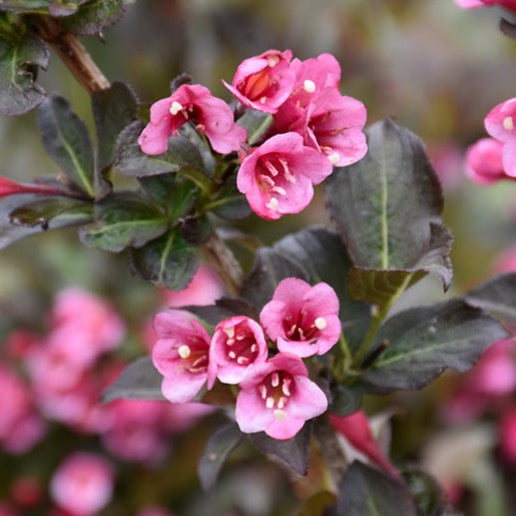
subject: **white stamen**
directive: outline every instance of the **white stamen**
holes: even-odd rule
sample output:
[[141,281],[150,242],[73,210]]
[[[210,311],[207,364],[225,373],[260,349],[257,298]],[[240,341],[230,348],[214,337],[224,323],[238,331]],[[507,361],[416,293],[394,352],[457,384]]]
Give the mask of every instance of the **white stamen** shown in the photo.
[[506,130],[510,131],[513,130],[514,126],[514,122],[512,117],[509,116],[509,117],[504,118],[503,122],[503,126]]
[[262,179],[268,184],[273,187],[275,186],[275,184],[274,180],[270,177],[266,175],[260,175],[261,180]]
[[277,420],[281,420],[280,421],[285,419],[287,414],[286,413],[284,410],[280,410],[278,409],[274,411],[274,415]]
[[183,359],[187,359],[191,354],[191,350],[189,346],[187,345],[182,345],[177,349],[179,356]]
[[234,337],[235,333],[235,327],[233,326],[231,327],[227,327],[223,330],[230,339],[231,339]]
[[279,206],[279,204],[277,198],[273,197],[272,197],[266,205],[266,207],[274,211],[277,211]]
[[245,339],[246,335],[244,334],[238,334],[236,337],[237,342],[238,341],[241,341]]
[[228,338],[226,342],[227,346],[231,346],[235,343],[235,339],[233,338]]
[[296,182],[296,179],[289,169],[288,164],[288,162],[284,159],[279,159],[279,161],[283,167],[283,171],[285,179],[289,182],[293,184],[297,183]]
[[303,85],[303,89],[308,93],[314,93],[316,89],[316,86],[314,82],[308,79],[305,79]]
[[272,397],[268,397],[265,402],[266,408],[270,409],[273,408],[274,404],[274,398]]
[[176,115],[185,108],[178,102],[177,101],[173,101],[170,108],[170,113],[175,116]]
[[267,97],[266,96],[262,96],[259,100],[259,101],[261,104],[265,104],[267,100]]
[[201,356],[194,361],[192,365],[194,367],[198,367],[201,363],[205,361],[205,357],[203,356]]
[[258,348],[257,344],[253,344],[250,349],[250,350],[252,353],[256,352]]
[[337,152],[331,153],[328,157],[329,160],[332,165],[336,165],[340,160],[341,157],[339,153]]
[[236,357],[236,353],[233,351],[229,351],[228,355],[231,359],[235,359]]
[[242,356],[239,356],[236,361],[237,361],[237,364],[241,365],[245,365],[249,363],[250,361],[250,359],[246,357]]
[[289,379],[284,379],[282,383],[282,391],[284,395],[288,397],[291,395],[290,388],[291,380]]
[[272,55],[268,57],[268,63],[270,67],[273,67],[277,65],[279,61],[280,60],[278,56],[274,55]]
[[265,159],[264,158],[263,162],[273,177],[277,176],[279,173],[279,172],[269,160]]
[[317,329],[322,330],[326,328],[327,326],[327,322],[325,318],[323,317],[317,317],[314,322],[314,324]]
[[277,403],[277,407],[280,409],[283,409],[286,403],[287,399],[288,398],[282,397],[280,397]]
[[272,374],[271,380],[271,384],[273,387],[277,387],[279,384],[279,374],[276,372]]
[[272,189],[272,191],[279,193],[281,195],[285,196],[287,192],[286,191],[284,188],[278,186],[274,186]]
[[265,400],[267,397],[267,389],[265,385],[261,384],[260,386],[259,384],[258,390],[261,397],[261,398]]

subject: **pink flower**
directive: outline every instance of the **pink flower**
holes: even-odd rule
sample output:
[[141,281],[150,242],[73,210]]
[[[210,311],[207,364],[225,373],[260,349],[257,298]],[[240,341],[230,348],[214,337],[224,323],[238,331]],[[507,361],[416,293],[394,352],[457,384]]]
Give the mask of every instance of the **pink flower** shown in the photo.
[[159,339],[153,348],[152,355],[153,364],[164,377],[162,384],[162,394],[173,403],[183,403],[191,401],[197,394],[206,382],[209,359],[210,336],[202,326],[190,313],[179,310],[169,310],[171,311],[158,313],[154,319],[154,328]]
[[516,407],[512,407],[504,413],[499,423],[499,428],[500,450],[503,458],[508,462],[512,464],[516,464]]
[[109,462],[99,456],[83,452],[76,452],[69,456],[61,463],[51,479],[50,490],[52,498],[58,505],[76,515],[85,516],[94,514],[108,504],[112,496],[113,488],[113,470]]
[[502,154],[503,144],[495,139],[489,138],[483,138],[468,148],[466,155],[466,174],[475,182],[486,185],[491,184],[507,177],[504,171],[502,163]]
[[288,98],[294,85],[294,73],[289,66],[292,55],[290,49],[283,52],[275,50],[269,50],[260,55],[244,60],[237,68],[231,85],[222,80],[222,82],[241,103],[248,107],[267,113],[275,113],[280,105]]
[[0,198],[16,194],[20,194],[33,193],[45,195],[62,195],[66,193],[63,190],[45,185],[32,184],[28,185],[15,182],[5,177],[0,176]]
[[237,398],[235,414],[236,420],[242,432],[249,433],[263,431],[271,437],[282,440],[291,438],[300,431],[306,420],[313,418],[325,412],[328,404],[325,394],[315,383],[308,378],[308,371],[302,360],[297,356],[290,353],[279,353],[271,359],[251,367],[247,375],[240,383],[240,391]]
[[516,245],[512,245],[512,246],[506,249],[496,258],[492,268],[493,274],[500,274],[508,272],[516,272]]
[[257,322],[245,316],[235,316],[219,323],[215,329],[210,348],[210,358],[208,372],[208,387],[212,387],[216,378],[226,384],[238,384],[245,375],[249,367],[266,360],[268,348],[262,328]]
[[151,106],[150,115],[150,121],[137,140],[143,153],[151,155],[163,154],[167,149],[169,136],[178,135],[178,127],[191,120],[195,125],[198,131],[204,133],[215,151],[224,154],[238,150],[248,137],[245,128],[235,123],[233,113],[230,107],[222,100],[213,96],[207,88],[196,84],[192,85],[184,84],[174,91],[170,97],[158,101]]
[[508,176],[516,178],[516,98],[512,98],[496,106],[489,112],[484,121],[487,132],[494,138],[503,143],[502,157],[503,169]]
[[279,219],[282,215],[300,212],[309,204],[313,196],[313,185],[318,184],[324,180],[333,170],[331,164],[325,157],[315,150],[303,145],[303,138],[298,134],[292,132],[274,136],[257,148],[243,160],[237,176],[237,187],[246,197],[254,212],[265,219],[272,220]]
[[455,2],[459,7],[466,8],[474,8],[491,6],[498,5],[514,12],[516,12],[516,0],[455,0]]
[[312,287],[304,281],[296,278],[286,278],[279,283],[274,293],[272,300],[264,306],[260,314],[260,321],[266,332],[271,339],[276,341],[279,350],[293,353],[301,357],[324,354],[338,341],[341,331],[341,324],[338,317],[339,305],[338,299],[334,291],[328,284],[321,282]]

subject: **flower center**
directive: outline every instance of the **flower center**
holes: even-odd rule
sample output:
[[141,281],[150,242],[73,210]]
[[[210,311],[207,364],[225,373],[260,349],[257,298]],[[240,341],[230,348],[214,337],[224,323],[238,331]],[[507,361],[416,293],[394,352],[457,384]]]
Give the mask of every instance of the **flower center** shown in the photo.
[[181,360],[181,364],[180,367],[194,373],[206,372],[208,365],[209,356],[208,353],[208,347],[203,345],[202,347],[184,344],[183,344],[177,348],[177,352]]
[[226,336],[226,338],[223,349],[227,358],[231,361],[233,361],[242,366],[246,366],[255,361],[259,351],[259,347],[257,343],[254,335],[250,328],[243,322],[241,322],[234,326],[225,328],[223,330]]
[[286,336],[289,340],[300,341],[312,340],[317,338],[319,331],[323,330],[327,327],[327,322],[325,318],[320,316],[314,319],[308,315],[308,313],[304,308],[296,314],[288,313],[283,320],[283,328]]
[[258,392],[267,409],[274,409],[275,416],[279,419],[283,419],[285,414],[284,411],[291,397],[295,391],[295,385],[291,374],[285,371],[275,371],[267,376],[258,386]]
[[291,171],[287,160],[283,157],[279,157],[272,154],[272,155],[263,156],[258,159],[257,166],[257,182],[262,190],[269,193],[271,197],[267,206],[269,209],[278,210],[278,196],[286,197],[287,193],[286,187],[288,187],[287,183],[296,184],[296,178]]

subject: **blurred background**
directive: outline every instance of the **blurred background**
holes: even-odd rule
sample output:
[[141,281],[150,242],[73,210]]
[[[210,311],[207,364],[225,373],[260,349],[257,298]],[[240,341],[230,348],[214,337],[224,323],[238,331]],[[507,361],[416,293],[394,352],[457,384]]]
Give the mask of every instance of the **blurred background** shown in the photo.
[[[445,198],[445,222],[455,235],[452,257],[455,278],[449,295],[459,294],[503,270],[516,270],[516,182],[500,182],[488,187],[475,184],[464,176],[463,157],[466,147],[485,135],[483,119],[493,106],[513,96],[516,82],[516,43],[497,30],[501,11],[494,9],[461,10],[450,0],[158,0],[129,3],[122,21],[105,31],[103,40],[85,37],[83,41],[108,79],[129,82],[145,107],[170,93],[170,81],[183,71],[210,88],[215,95],[230,100],[221,80],[230,81],[240,61],[269,49],[291,49],[300,60],[330,51],[342,65],[341,91],[365,103],[369,124],[388,116],[418,134],[425,142],[443,187]],[[84,418],[100,388],[128,361],[148,352],[151,331],[147,325],[153,313],[173,298],[131,275],[124,255],[110,255],[81,246],[74,228],[21,240],[0,253],[0,377],[26,408],[23,417],[37,418],[22,449],[14,449],[2,435],[0,414],[0,514],[46,514],[65,514],[50,493],[59,467],[77,451],[87,452],[108,462],[105,478],[115,491],[99,514],[156,516],[170,514],[261,515],[294,513],[304,487],[291,482],[282,469],[260,457],[246,444],[233,453],[216,489],[203,495],[194,470],[207,438],[222,418],[221,414],[175,413],[155,407],[110,407],[108,419],[126,421],[127,447],[135,453],[127,453],[107,444],[123,431],[112,422],[104,429]],[[510,488],[516,479],[516,382],[493,386],[487,381],[508,370],[516,379],[514,349],[509,342],[485,359],[485,368],[466,377],[448,373],[425,391],[366,400],[366,411],[373,415],[389,409],[383,435],[392,427],[390,455],[395,464],[416,464],[433,473],[465,514],[488,516],[516,514],[516,502]],[[69,303],[96,314],[88,332],[119,317],[120,332],[109,333],[111,343],[80,365],[95,371],[96,387],[58,386],[71,402],[60,413],[47,385],[67,360],[53,357],[29,360],[34,348],[50,349],[61,336],[68,315],[62,315],[63,291],[77,295]],[[0,119],[0,174],[19,181],[58,173],[41,143],[34,112],[19,117]],[[286,216],[272,225],[253,216],[235,224],[267,245],[288,232],[315,223],[328,223],[320,190],[309,208],[298,216]],[[66,96],[79,116],[93,129],[89,98],[54,54],[48,69],[37,80],[48,91]],[[432,302],[445,297],[439,284],[429,277],[405,295],[396,308]],[[252,263],[252,252],[238,247],[234,249],[247,271]],[[48,394],[47,407],[32,398],[35,387]],[[72,403],[86,406],[78,417],[72,415]],[[115,176],[114,181],[124,185],[126,180]],[[485,404],[471,402],[481,397]]]

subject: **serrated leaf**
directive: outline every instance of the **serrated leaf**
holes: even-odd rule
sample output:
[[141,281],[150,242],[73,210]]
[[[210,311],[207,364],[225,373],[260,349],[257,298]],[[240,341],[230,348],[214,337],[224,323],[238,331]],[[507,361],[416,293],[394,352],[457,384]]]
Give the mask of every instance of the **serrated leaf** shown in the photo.
[[278,283],[283,279],[289,277],[296,277],[308,281],[309,275],[299,263],[286,256],[270,248],[263,247],[257,251],[252,269],[244,281],[241,293],[242,297],[248,300],[259,310],[270,300]]
[[0,115],[10,116],[23,114],[39,105],[45,98],[45,90],[35,83],[39,68],[46,69],[49,58],[49,51],[47,45],[38,38],[28,33],[15,42],[0,39]]
[[154,367],[150,357],[142,357],[131,363],[121,374],[116,381],[111,384],[104,392],[102,396],[102,402],[107,403],[116,399],[164,400],[161,390],[162,376]]
[[505,322],[509,323],[512,327],[516,327],[516,273],[506,273],[498,276],[492,279],[467,293],[465,297],[466,301],[472,305],[483,309],[491,313]]
[[195,247],[186,242],[178,228],[170,231],[159,238],[151,241],[139,249],[131,249],[131,268],[144,279],[152,282],[157,285],[174,290],[182,290],[188,286],[199,265],[199,258]]
[[203,490],[208,491],[214,487],[221,469],[229,454],[236,448],[243,438],[243,434],[239,429],[237,424],[231,423],[220,428],[208,439],[205,449],[198,463],[197,471],[198,469],[199,480]]
[[93,180],[94,176],[94,157],[93,150],[86,126],[82,120],[73,112],[69,103],[64,98],[57,95],[52,95],[38,108],[38,121],[45,149],[53,160],[72,182],[88,195],[93,198],[94,194]]
[[423,144],[418,137],[406,129],[388,120],[374,124],[368,130],[368,154],[360,161],[348,167],[337,168],[325,183],[327,205],[330,215],[345,243],[353,262],[357,267],[368,269],[423,271],[435,274],[442,280],[444,287],[448,288],[452,276],[451,265],[448,255],[451,245],[451,235],[441,222],[443,200],[439,181],[425,153]]
[[247,109],[243,116],[238,119],[237,123],[246,129],[248,134],[247,141],[248,145],[253,145],[258,142],[272,124],[273,118],[270,114],[251,109]]
[[389,476],[375,469],[356,461],[351,464],[347,471],[339,488],[338,498],[336,506],[330,511],[329,515],[350,516],[419,516],[406,486],[396,481]]
[[261,432],[247,435],[250,441],[263,453],[270,458],[275,460],[279,459],[280,462],[299,475],[306,475],[308,470],[310,444],[310,440],[312,432],[312,425],[308,421],[299,432],[293,438],[286,440],[280,440],[274,439]]
[[453,299],[446,302],[431,306],[412,309],[400,312],[387,321],[378,333],[373,344],[373,348],[383,343],[387,344],[386,348],[374,362],[372,366],[363,373],[362,380],[376,391],[387,392],[398,389],[407,389],[412,390],[422,388],[447,368],[452,368],[462,373],[472,367],[486,347],[507,335],[498,322],[481,310],[469,305],[461,299]]
[[89,246],[112,252],[118,252],[130,246],[135,247],[140,247],[163,234],[167,228],[167,221],[162,212],[147,203],[137,195],[131,192],[126,192],[110,195],[95,205],[95,216],[96,222],[92,225],[81,229],[80,236],[83,243]]
[[91,0],[86,2],[75,13],[61,20],[61,25],[70,32],[80,35],[93,35],[99,33],[105,28],[114,24],[120,20],[124,13],[124,0]]
[[[114,82],[109,88],[97,91],[92,94],[92,110],[96,127],[97,139],[97,146],[96,167],[99,173],[103,171],[113,163],[114,157],[115,143],[120,132],[136,118],[138,103],[135,95],[131,88],[126,84],[122,82]],[[81,8],[81,12],[89,6],[89,4]]]
[[140,177],[179,171],[185,167],[191,167],[200,173],[203,169],[203,162],[197,147],[186,138],[182,136],[174,136],[170,138],[168,151],[155,157],[142,153],[136,140],[146,125],[140,121],[135,121],[123,130],[117,140],[115,151],[115,166],[122,171],[124,175],[131,177]]

